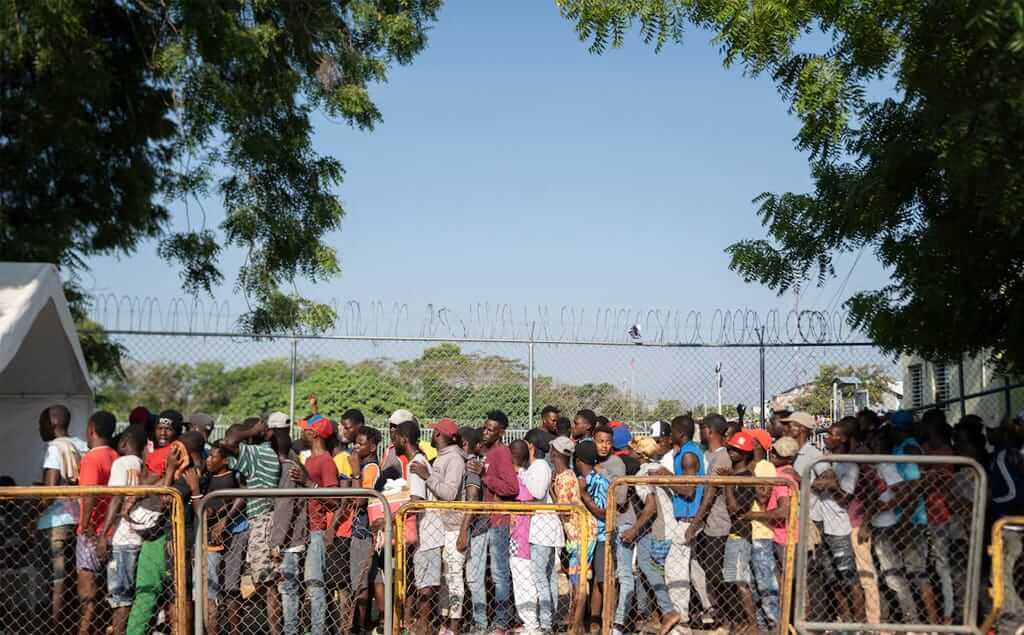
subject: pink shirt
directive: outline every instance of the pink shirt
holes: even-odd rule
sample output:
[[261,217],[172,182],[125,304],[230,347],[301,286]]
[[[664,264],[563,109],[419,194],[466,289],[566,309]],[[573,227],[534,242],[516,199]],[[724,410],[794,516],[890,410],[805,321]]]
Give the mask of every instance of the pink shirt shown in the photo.
[[[767,507],[768,512],[778,508],[778,499],[781,497],[789,497],[790,505],[798,505],[799,497],[792,494],[792,489],[780,485],[774,487],[769,501]],[[773,538],[775,543],[785,545],[787,542],[787,520],[777,520],[772,522],[773,532]],[[776,467],[776,477],[786,479],[798,486],[799,482],[795,471],[791,465]],[[798,535],[795,540],[799,540]]]
[[[530,560],[530,547],[529,538],[531,517],[528,515],[517,515],[513,517],[513,523],[510,536],[510,543],[511,556],[521,559]],[[527,488],[520,472],[517,479],[518,481],[518,493],[516,500],[520,502],[531,502],[535,500]]]

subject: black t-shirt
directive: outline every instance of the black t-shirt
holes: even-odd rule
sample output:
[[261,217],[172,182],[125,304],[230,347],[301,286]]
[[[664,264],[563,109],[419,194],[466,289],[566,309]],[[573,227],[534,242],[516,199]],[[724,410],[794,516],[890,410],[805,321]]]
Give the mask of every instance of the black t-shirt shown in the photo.
[[[241,487],[240,481],[237,472],[232,470],[220,475],[204,474],[200,484],[201,491],[204,496],[215,491],[229,489],[236,489]],[[207,511],[206,515],[210,526],[214,524],[219,516],[236,499],[230,498],[213,497],[205,506]]]
[[633,476],[639,473],[641,463],[636,457],[629,455],[621,455],[620,457],[625,466],[627,476]]
[[[736,513],[732,515],[733,524],[731,533],[735,534],[741,538],[749,541],[752,537],[752,529],[751,522],[747,520],[739,520],[741,516],[749,512],[756,500],[756,488],[748,486],[731,486],[733,492],[733,496],[737,504],[737,508]],[[735,473],[734,476],[750,477],[754,475],[748,470]]]

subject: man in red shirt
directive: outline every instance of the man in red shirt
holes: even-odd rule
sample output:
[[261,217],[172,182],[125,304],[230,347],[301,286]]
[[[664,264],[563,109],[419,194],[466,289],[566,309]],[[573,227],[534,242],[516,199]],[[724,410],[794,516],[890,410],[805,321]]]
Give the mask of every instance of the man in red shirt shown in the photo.
[[[102,572],[104,565],[97,556],[96,541],[103,528],[110,497],[82,496],[81,511],[76,543],[76,564],[78,572],[78,591],[80,602],[80,635],[89,635],[92,631],[92,621],[95,613],[97,592],[96,581],[97,573]],[[90,450],[82,457],[79,468],[79,486],[107,486],[113,463],[119,456],[112,446],[116,423],[114,415],[105,411],[98,411],[90,417],[87,427],[87,440]]]
[[154,449],[146,455],[145,462],[146,471],[154,478],[150,480],[157,480],[163,475],[168,453],[170,452],[171,445],[183,432],[183,417],[181,413],[171,409],[161,412],[157,419],[156,425],[154,429]]
[[[325,560],[324,532],[327,527],[326,509],[321,501],[311,497],[308,503],[309,541],[305,561],[303,578],[310,601],[311,615],[311,634],[316,635],[323,635],[325,626],[326,610],[326,593],[324,580]],[[328,487],[337,487],[339,482],[339,474],[331,454],[327,449],[325,441],[334,433],[329,419],[318,415],[298,422],[298,426],[302,431],[303,440],[311,453],[303,465],[308,476],[306,486],[311,488]]]

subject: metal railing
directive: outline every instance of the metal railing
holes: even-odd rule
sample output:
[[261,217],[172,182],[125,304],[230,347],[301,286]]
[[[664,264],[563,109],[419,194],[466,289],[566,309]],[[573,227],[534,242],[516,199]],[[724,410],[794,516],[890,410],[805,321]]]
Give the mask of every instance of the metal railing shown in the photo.
[[[24,501],[36,503],[66,501],[76,506],[84,497],[127,497],[139,499],[160,496],[162,508],[157,514],[167,515],[167,522],[160,520],[159,536],[169,536],[170,548],[168,556],[171,564],[171,605],[173,612],[170,621],[173,635],[185,635],[188,631],[188,596],[186,577],[185,503],[177,490],[169,487],[34,486],[30,487],[0,487],[0,504]],[[7,620],[0,620],[0,632],[10,627],[19,633],[29,624],[46,623],[45,613],[35,610],[20,615],[16,609],[19,602],[15,597],[0,597]],[[33,541],[42,537],[31,537],[16,554],[28,558],[30,568],[34,563],[30,560],[42,550],[49,555],[52,544],[38,545]],[[69,622],[76,621],[79,617],[68,612],[75,604],[63,604],[64,610],[54,617],[65,624],[51,624],[50,629],[42,632],[63,632]],[[62,559],[60,574],[64,576],[64,591],[71,590],[75,586],[68,582],[77,574],[66,570],[67,562]],[[126,577],[132,582],[117,592],[134,596],[136,578],[134,570]],[[105,572],[114,560],[97,553],[97,562]],[[156,589],[149,589],[153,596],[154,614],[138,620],[147,622],[155,616],[156,599],[162,592]],[[31,596],[33,589],[19,587],[16,591],[20,598]],[[43,565],[47,570],[44,576],[50,576],[50,567],[56,565],[47,560]],[[111,528],[112,533],[126,519],[121,517]],[[87,626],[88,632],[95,632],[95,619]],[[73,544],[75,525],[70,527],[69,538]],[[109,596],[104,590],[96,589],[97,597]],[[162,548],[159,557],[159,565],[163,567],[164,555]],[[5,580],[11,580],[9,569],[4,576]],[[3,562],[0,566],[7,569],[11,563]],[[143,540],[143,546],[152,539],[148,537]],[[113,544],[109,556],[118,547]],[[135,605],[133,601],[122,609]],[[11,513],[11,509],[4,509],[5,514]],[[95,572],[99,580],[101,572]],[[55,582],[55,578],[46,577]]]
[[[993,524],[989,552],[991,567],[991,579],[990,594],[992,606],[980,629],[981,633],[1006,632],[1016,633],[1019,626],[1024,623],[1024,614],[1014,613],[1010,616],[1017,620],[1017,624],[1007,624],[1010,630],[1006,631],[1000,628],[1000,623],[1005,617],[1004,612],[1009,603],[1007,599],[1010,593],[1014,594],[1014,608],[1018,610],[1024,608],[1024,602],[1014,584],[1007,590],[1007,573],[1013,583],[1017,578],[1014,571],[1015,562],[1011,562],[1007,566],[1007,549],[1006,532],[1012,531],[1018,534],[1024,534],[1024,516],[1008,516],[998,520]],[[1022,541],[1018,536],[1018,548]]]
[[[784,478],[766,478],[723,476],[648,476],[618,478],[610,483],[606,508],[604,550],[604,565],[607,569],[615,561],[613,553],[616,537],[619,497],[618,493],[622,487],[651,486],[708,486],[742,488],[786,487],[791,501],[785,526],[787,535],[783,558],[781,562],[782,574],[778,582],[779,600],[778,614],[776,618],[776,632],[782,635],[789,631],[789,616],[791,612],[794,564],[796,551],[796,531],[798,516],[797,500],[800,490],[793,482]],[[602,598],[602,612],[603,634],[608,635],[613,625],[616,608],[617,594],[606,585]],[[674,606],[675,610],[689,614],[688,607]],[[699,557],[695,552],[698,547],[693,545],[691,557],[694,561]],[[719,611],[724,611],[725,607],[714,607]],[[668,573],[668,563],[665,567],[666,577]],[[605,580],[611,579],[606,573]],[[683,577],[689,577],[688,571]],[[680,624],[684,629],[688,625]],[[726,614],[726,619],[733,617]],[[739,520],[735,522],[751,522]]]
[[[578,578],[575,589],[570,586],[570,618],[576,613],[571,608],[586,600],[590,562],[586,556],[590,548],[590,524],[589,513],[579,505],[502,502],[468,502],[414,501],[404,504],[395,514],[395,561],[394,578],[397,584],[394,596],[393,629],[385,632],[397,635],[403,632],[417,632],[408,628],[405,610],[409,595],[407,591],[410,559],[406,522],[427,511],[476,515],[489,520],[489,516],[529,516],[534,519],[539,515],[550,515],[558,517],[559,523],[575,522],[578,536],[579,561]],[[518,609],[516,601],[510,606],[499,606],[499,601],[496,597],[494,602],[485,602],[484,611],[485,619],[504,611],[511,613]],[[417,541],[422,541],[423,524],[420,520]],[[555,558],[556,573],[560,568],[560,558]],[[438,613],[439,606],[430,606],[431,612]],[[514,590],[506,587],[510,601]],[[553,619],[557,618],[557,612],[552,607]],[[483,592],[483,578],[479,578],[480,586]],[[514,584],[514,579],[508,579],[508,584]],[[461,615],[461,605],[455,613]],[[556,555],[560,554],[561,549],[556,549]]]
[[[273,499],[290,498],[301,499],[304,504],[310,501],[323,501],[351,499],[373,499],[381,503],[382,509],[384,545],[382,575],[384,587],[383,624],[386,633],[392,630],[392,552],[391,548],[394,526],[388,501],[381,493],[371,489],[355,488],[323,487],[319,488],[228,489],[214,491],[203,497],[196,511],[199,522],[196,529],[193,569],[193,584],[196,607],[192,635],[202,635],[206,634],[207,600],[209,596],[208,554],[209,538],[207,512],[212,502],[218,499]],[[283,577],[280,565],[277,572]],[[304,514],[299,522],[306,522]],[[308,541],[303,547],[309,548]]]
[[[977,462],[963,457],[914,455],[846,455],[836,454],[818,458],[804,469],[801,478],[799,529],[802,547],[798,551],[793,626],[798,633],[830,631],[977,633],[981,560],[985,526],[986,473]],[[910,464],[926,468],[948,468],[970,471],[968,519],[959,525],[967,534],[959,539],[966,542],[961,562],[953,563],[949,544],[944,545],[950,584],[962,584],[960,592],[947,593],[957,605],[952,614],[959,618],[953,623],[943,623],[942,618],[921,622],[901,614],[905,612],[917,615],[937,612],[936,598],[929,599],[929,561],[933,561],[935,544],[925,531],[935,528],[922,519],[907,522],[912,515],[925,513],[926,500],[931,495],[954,496],[949,489],[937,493],[924,479],[924,473],[913,479],[902,479],[907,482],[922,481],[906,497],[887,509],[895,514],[892,525],[872,531],[874,556],[885,570],[877,572],[877,585],[885,584],[897,598],[902,619],[898,622],[882,618],[877,622],[842,619],[844,611],[825,602],[827,610],[833,608],[838,620],[809,619],[811,542],[818,542],[814,550],[815,576],[822,575],[833,567],[826,559],[844,555],[845,547],[827,540],[830,536],[821,534],[812,520],[812,474],[821,475],[814,467],[823,464],[834,465],[853,464],[858,465],[858,480],[864,476],[859,473],[863,466],[899,465]],[[945,498],[950,523],[968,509],[966,505],[950,507]],[[825,578],[815,577],[813,589],[828,589],[832,583]],[[964,571],[964,575],[952,579],[952,571]],[[854,571],[857,586],[861,585],[859,571]],[[918,527],[922,530],[913,534],[907,527]],[[922,611],[917,607],[922,604],[931,604]]]

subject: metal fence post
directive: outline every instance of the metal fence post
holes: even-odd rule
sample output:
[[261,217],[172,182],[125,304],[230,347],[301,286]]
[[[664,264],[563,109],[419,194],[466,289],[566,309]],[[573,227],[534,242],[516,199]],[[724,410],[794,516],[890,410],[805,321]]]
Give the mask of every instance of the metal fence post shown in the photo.
[[1012,409],[1011,386],[1010,380],[1008,376],[1004,376],[1004,394],[1005,416],[1008,421],[1012,416]]
[[760,367],[759,371],[760,381],[760,403],[759,407],[760,417],[760,424],[763,429],[766,425],[766,366],[766,349],[764,343],[765,327],[763,326],[758,330]]
[[293,423],[295,420],[296,389],[297,369],[297,357],[298,339],[293,337],[291,344],[290,367],[290,382],[289,405],[289,418]]
[[531,332],[531,337],[528,346],[528,405],[529,411],[527,425],[529,429],[533,424],[533,418],[535,410],[535,406],[534,401],[535,397],[534,376],[534,347],[533,336]]

